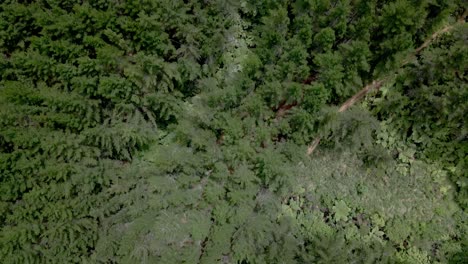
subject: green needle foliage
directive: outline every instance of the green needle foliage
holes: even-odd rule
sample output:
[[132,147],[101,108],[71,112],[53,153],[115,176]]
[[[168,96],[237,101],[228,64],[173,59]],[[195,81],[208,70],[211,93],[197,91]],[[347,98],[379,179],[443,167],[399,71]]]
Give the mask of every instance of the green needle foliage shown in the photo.
[[[137,1],[71,0],[46,0],[28,1],[7,0],[0,3],[0,263],[385,263],[467,263],[468,150],[467,135],[468,90],[466,73],[468,66],[467,40],[466,11],[462,1],[395,1],[263,0],[223,1],[141,0]],[[335,109],[368,83],[385,77],[387,81],[360,104],[340,114]],[[455,26],[432,41],[420,52],[413,52],[437,31],[456,22]],[[307,145],[319,136],[322,142],[312,156],[306,156]]]

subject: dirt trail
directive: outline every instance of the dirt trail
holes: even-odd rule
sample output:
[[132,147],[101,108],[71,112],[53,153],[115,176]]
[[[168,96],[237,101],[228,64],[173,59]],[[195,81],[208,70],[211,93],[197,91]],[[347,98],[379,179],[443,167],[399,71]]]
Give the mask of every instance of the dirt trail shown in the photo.
[[[439,36],[443,34],[448,32],[458,25],[465,23],[466,18],[468,14],[468,10],[465,10],[462,16],[458,19],[456,23],[444,27],[440,29],[435,32],[420,46],[411,53],[408,57],[400,66],[401,68],[413,60],[421,51],[427,47]],[[384,76],[383,78],[375,80],[371,83],[367,85],[341,105],[338,111],[340,113],[345,111],[359,101],[367,94],[371,91],[375,89],[379,89],[385,82],[388,78]],[[316,137],[309,145],[307,149],[307,155],[311,155],[319,144],[321,139],[320,137]]]

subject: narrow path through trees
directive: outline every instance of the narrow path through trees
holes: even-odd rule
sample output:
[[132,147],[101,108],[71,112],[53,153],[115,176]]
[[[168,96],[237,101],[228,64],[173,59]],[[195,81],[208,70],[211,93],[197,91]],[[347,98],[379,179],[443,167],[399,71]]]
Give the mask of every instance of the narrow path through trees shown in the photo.
[[[468,10],[465,10],[463,14],[458,18],[456,23],[446,26],[440,29],[435,32],[420,46],[412,52],[399,68],[400,69],[415,59],[417,55],[421,53],[421,51],[428,47],[429,45],[441,35],[448,32],[452,30],[457,26],[465,23],[468,14]],[[370,91],[378,89],[385,83],[390,79],[390,75],[385,76],[385,77],[375,80],[371,83],[367,85],[354,95],[343,103],[338,111],[340,113],[345,111],[348,109],[370,92]],[[307,149],[307,155],[311,155],[320,143],[321,138],[322,137],[318,136],[310,143]]]

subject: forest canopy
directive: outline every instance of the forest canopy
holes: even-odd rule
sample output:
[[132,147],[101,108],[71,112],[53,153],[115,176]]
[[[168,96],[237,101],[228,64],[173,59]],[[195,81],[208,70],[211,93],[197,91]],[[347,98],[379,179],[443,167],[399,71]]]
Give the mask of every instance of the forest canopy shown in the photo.
[[459,0],[215,0],[3,0],[0,7],[0,263],[267,263],[468,263],[468,34],[466,2]]

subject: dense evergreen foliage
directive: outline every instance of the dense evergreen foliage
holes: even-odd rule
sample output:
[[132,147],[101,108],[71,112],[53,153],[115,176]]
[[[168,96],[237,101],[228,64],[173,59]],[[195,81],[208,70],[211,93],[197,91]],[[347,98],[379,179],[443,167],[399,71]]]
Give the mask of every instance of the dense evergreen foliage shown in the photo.
[[[468,143],[467,139],[468,87],[468,30],[463,0],[380,1],[376,0],[288,0],[198,1],[164,0],[113,1],[99,0],[5,0],[0,6],[0,263],[463,263],[468,262]],[[378,81],[380,87],[345,111],[338,111],[338,107],[368,84]],[[311,155],[306,155],[309,144],[321,142]]]

